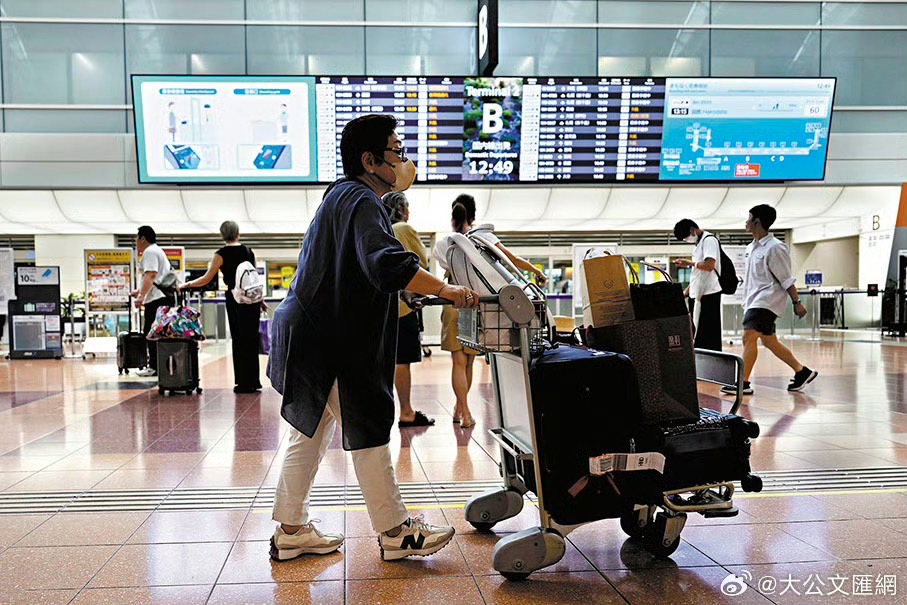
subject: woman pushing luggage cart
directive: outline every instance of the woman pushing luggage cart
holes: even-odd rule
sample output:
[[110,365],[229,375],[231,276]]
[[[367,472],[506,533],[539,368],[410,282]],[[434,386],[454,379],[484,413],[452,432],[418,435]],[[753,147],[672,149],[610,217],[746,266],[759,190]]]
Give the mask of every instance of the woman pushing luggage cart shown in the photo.
[[[684,466],[684,456],[670,448],[674,435],[700,431],[700,423],[722,432],[721,419],[708,411],[698,423],[667,429],[644,427],[636,372],[629,356],[578,347],[551,344],[550,324],[544,292],[525,280],[507,259],[479,235],[452,234],[448,254],[453,280],[482,294],[479,311],[460,312],[459,335],[463,343],[489,355],[494,393],[502,425],[490,432],[501,448],[503,486],[473,497],[465,506],[465,517],[476,529],[488,531],[498,522],[516,516],[522,509],[526,493],[535,493],[541,525],[506,536],[495,545],[492,567],[513,581],[556,563],[565,555],[567,534],[582,524],[606,518],[620,518],[622,528],[655,556],[667,557],[677,549],[688,511],[708,516],[736,516],[733,503],[734,480],[746,479],[743,488],[757,492],[762,484],[749,470],[749,438],[758,436],[758,425],[735,416],[717,415],[732,420],[736,428],[711,436],[739,440],[739,447],[729,450],[742,460],[730,470],[702,474],[709,480],[680,486],[664,473],[673,466]],[[709,452],[697,451],[698,461],[707,460]],[[437,304],[441,301],[427,300],[423,304]]]

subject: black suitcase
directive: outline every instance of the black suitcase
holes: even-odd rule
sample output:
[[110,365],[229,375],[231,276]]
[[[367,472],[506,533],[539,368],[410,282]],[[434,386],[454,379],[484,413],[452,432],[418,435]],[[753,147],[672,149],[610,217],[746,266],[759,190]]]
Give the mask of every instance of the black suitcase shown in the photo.
[[120,374],[127,373],[129,369],[143,369],[148,365],[147,358],[147,346],[145,335],[139,332],[122,332],[117,335],[117,360],[118,370]]
[[660,428],[649,427],[641,433],[638,442],[640,448],[663,453],[666,458],[662,488],[665,491],[739,480],[744,491],[761,491],[761,479],[751,474],[750,460],[751,440],[759,435],[759,425],[749,419],[701,408],[699,422]]
[[[633,438],[640,428],[641,407],[635,369],[629,358],[623,355],[570,346],[560,345],[546,351],[532,362],[529,373],[541,467],[541,478],[546,510],[561,524],[577,524],[601,519],[618,517],[634,504],[655,503],[660,499],[658,472],[653,470],[611,473],[611,477],[590,475],[590,458],[612,453],[629,453],[634,451]],[[534,474],[527,468],[520,475],[531,478]],[[504,459],[512,470],[515,461]],[[527,485],[533,492],[535,485]]]
[[195,340],[177,339],[163,339],[157,341],[158,369],[158,385],[160,394],[180,392],[190,394],[194,391],[202,393],[199,377],[198,344]]

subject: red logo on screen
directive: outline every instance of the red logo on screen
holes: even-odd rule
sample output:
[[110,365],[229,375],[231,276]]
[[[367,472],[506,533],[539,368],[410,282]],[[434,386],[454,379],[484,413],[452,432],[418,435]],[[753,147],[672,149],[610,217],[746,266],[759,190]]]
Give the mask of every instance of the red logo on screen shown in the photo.
[[744,163],[746,164],[737,164],[735,167],[735,177],[760,177],[761,165],[759,164]]

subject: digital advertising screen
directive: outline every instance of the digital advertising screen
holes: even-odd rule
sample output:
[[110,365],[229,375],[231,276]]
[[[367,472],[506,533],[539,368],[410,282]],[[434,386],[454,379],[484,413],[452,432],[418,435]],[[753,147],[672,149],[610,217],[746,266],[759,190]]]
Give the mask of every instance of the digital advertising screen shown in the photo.
[[135,75],[133,84],[140,183],[330,183],[343,175],[339,146],[343,126],[358,115],[389,112],[399,120],[397,132],[417,166],[417,183],[527,183],[721,182],[821,180],[824,176],[835,84],[835,78],[688,78],[602,77],[580,78],[512,77],[342,76],[244,77]]

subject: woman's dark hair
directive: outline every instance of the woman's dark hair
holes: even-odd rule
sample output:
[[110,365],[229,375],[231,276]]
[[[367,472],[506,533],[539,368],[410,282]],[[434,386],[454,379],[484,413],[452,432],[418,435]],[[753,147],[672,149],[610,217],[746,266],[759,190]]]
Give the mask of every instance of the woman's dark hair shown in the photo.
[[404,221],[404,214],[408,206],[408,201],[405,195],[401,192],[390,192],[384,196],[383,201],[384,204],[388,210],[392,224]]
[[754,219],[758,219],[763,228],[768,231],[774,223],[777,217],[777,212],[774,208],[766,204],[760,204],[750,209],[749,213]]
[[476,216],[476,203],[474,197],[468,194],[461,194],[452,202],[452,223],[456,232],[462,232],[464,226],[470,225],[475,222]]
[[153,228],[146,225],[140,226],[137,232],[137,236],[143,238],[150,244],[156,243],[156,234]]
[[385,150],[388,146],[388,140],[398,126],[395,116],[382,114],[368,114],[354,119],[346,124],[341,135],[340,149],[344,173],[349,178],[353,178],[363,174],[365,170],[362,164],[361,157],[363,152],[371,152],[378,161],[383,161]]
[[691,230],[699,227],[696,223],[690,219],[684,218],[675,224],[673,233],[677,240],[681,241],[690,236]]

